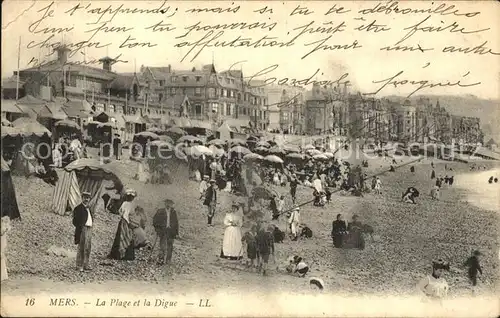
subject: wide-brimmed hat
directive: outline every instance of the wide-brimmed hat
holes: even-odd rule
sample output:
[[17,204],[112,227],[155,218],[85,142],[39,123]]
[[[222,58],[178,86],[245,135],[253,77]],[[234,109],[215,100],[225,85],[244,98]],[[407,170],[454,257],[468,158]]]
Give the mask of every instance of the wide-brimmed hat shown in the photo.
[[356,214],[355,213],[352,217],[352,219],[357,219],[360,217]]
[[233,202],[231,206],[233,208],[239,209],[241,205],[242,204],[236,203],[238,202]]
[[91,197],[91,193],[89,192],[83,192],[81,193],[82,197],[85,197],[90,198]]
[[310,282],[311,285],[315,285],[316,286],[321,290],[323,290],[325,285],[324,284],[323,280],[319,278],[314,277],[312,278],[311,278],[309,282]]
[[203,178],[204,179],[209,179],[210,177],[208,175],[204,175]]
[[215,183],[217,181],[213,179],[209,179],[211,180],[208,182],[213,183]]
[[172,206],[170,205],[174,205],[174,201],[168,198],[164,200],[164,204],[167,205]]
[[131,189],[126,189],[125,191],[125,195],[126,195],[135,196],[133,197],[137,196],[137,194],[135,190]]
[[476,256],[482,255],[482,254],[479,250],[475,250],[474,252],[473,250],[473,255]]

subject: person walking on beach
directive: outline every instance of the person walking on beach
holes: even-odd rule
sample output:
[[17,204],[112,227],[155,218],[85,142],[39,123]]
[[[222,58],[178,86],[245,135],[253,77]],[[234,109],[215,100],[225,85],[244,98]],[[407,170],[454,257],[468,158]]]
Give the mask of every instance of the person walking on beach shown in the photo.
[[179,225],[177,213],[174,208],[174,202],[167,198],[164,202],[164,208],[158,209],[153,218],[153,226],[157,235],[157,239],[159,238],[160,251],[158,257],[158,264],[162,265],[166,263],[170,263],[172,258],[174,241],[179,235]]
[[332,227],[331,236],[333,240],[334,247],[337,248],[341,248],[343,244],[343,237],[346,233],[347,231],[347,227],[342,215],[343,214],[337,214],[336,220],[332,222]]
[[376,177],[375,192],[377,194],[381,194],[381,181],[379,177]]
[[468,269],[468,278],[472,285],[472,293],[475,294],[476,290],[475,291],[477,284],[478,272],[482,277],[482,269],[479,260],[481,253],[477,250],[472,253],[472,256],[469,257],[464,264]]
[[229,210],[224,219],[225,232],[224,233],[223,242],[221,250],[220,257],[232,260],[240,260],[242,257],[243,246],[242,245],[242,233],[241,235],[242,220],[238,213],[240,205],[233,203],[230,210]]
[[433,262],[432,267],[432,274],[425,277],[420,280],[417,285],[417,290],[423,295],[425,300],[435,300],[440,301],[447,296],[449,290],[449,286],[446,280],[442,276],[444,271],[449,271],[449,264],[441,259]]
[[242,238],[242,242],[245,242],[246,245],[247,255],[249,262],[247,260],[247,267],[253,268],[257,265],[255,261],[257,258],[257,263],[258,261],[257,241],[257,226],[253,225],[250,230],[245,233]]
[[296,198],[296,193],[298,184],[298,180],[295,174],[292,174],[292,176],[290,182],[290,192],[292,199],[293,204],[295,204]]
[[200,195],[200,199],[203,198],[204,198],[206,192],[209,186],[208,180],[209,182],[209,177],[208,175],[204,175],[202,180],[200,182],[199,189]]
[[431,173],[431,180],[435,179],[436,178],[436,174],[434,168]]
[[300,220],[300,209],[299,207],[295,207],[291,212],[289,216],[287,221],[288,223],[291,235],[291,239],[295,242],[298,238],[298,227]]
[[208,216],[208,225],[213,227],[212,220],[215,214],[215,212],[217,201],[216,181],[214,179],[210,179],[210,184],[205,193],[205,199],[203,205],[207,206]]
[[73,218],[72,222],[75,227],[74,238],[74,242],[78,247],[76,261],[77,268],[81,273],[85,270],[90,270],[89,261],[91,250],[92,231],[94,216],[90,208],[90,204],[91,194],[88,192],[82,192],[82,203],[75,207],[73,214]]
[[258,248],[258,252],[261,261],[259,265],[259,270],[262,270],[262,274],[265,276],[267,273],[268,264],[270,255],[273,255],[273,260],[274,258],[275,252],[273,232],[274,230],[274,226],[270,225],[266,229],[262,229],[258,230],[256,238]]

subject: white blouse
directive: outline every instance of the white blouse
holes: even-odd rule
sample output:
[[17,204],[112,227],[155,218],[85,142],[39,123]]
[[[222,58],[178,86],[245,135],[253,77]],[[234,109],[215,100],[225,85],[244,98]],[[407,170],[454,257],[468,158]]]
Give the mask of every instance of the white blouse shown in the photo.
[[436,278],[431,275],[428,275],[421,280],[417,285],[418,290],[425,294],[426,296],[436,298],[442,298],[446,297],[449,290],[449,286],[445,279],[441,277],[440,278]]

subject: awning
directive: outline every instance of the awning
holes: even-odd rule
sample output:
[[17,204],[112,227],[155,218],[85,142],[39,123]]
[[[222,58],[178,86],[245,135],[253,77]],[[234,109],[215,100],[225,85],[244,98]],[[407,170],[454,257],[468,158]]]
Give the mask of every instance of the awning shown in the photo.
[[2,98],[0,108],[1,106],[1,112],[12,113],[23,113],[23,111],[16,105],[16,101],[14,100],[3,100]]
[[139,115],[124,115],[123,117],[125,121],[125,122],[130,123],[142,124],[146,124],[147,123],[146,120]]
[[203,121],[199,120],[191,120],[191,123],[192,127],[197,128],[210,129],[212,128],[210,123],[208,122]]

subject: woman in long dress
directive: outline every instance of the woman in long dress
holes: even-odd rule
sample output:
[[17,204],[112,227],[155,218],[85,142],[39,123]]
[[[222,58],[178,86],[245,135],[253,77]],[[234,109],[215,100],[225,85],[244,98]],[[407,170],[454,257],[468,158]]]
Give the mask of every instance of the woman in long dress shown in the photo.
[[1,272],[1,281],[9,279],[8,278],[7,265],[6,261],[7,239],[7,235],[11,228],[10,220],[9,216],[3,216],[1,219],[1,262],[0,266]]
[[224,224],[226,228],[224,235],[222,248],[220,257],[233,260],[237,260],[242,259],[243,251],[242,239],[242,235],[241,231],[242,221],[241,216],[237,214],[239,209],[239,205],[233,203],[231,211],[230,210],[226,215],[224,219]]
[[108,258],[119,260],[135,260],[135,255],[134,250],[135,246],[134,241],[134,231],[130,223],[130,215],[135,213],[136,205],[134,201],[136,194],[135,190],[127,189],[125,195],[125,200],[122,204],[119,210],[121,217],[110,253],[109,252]]

